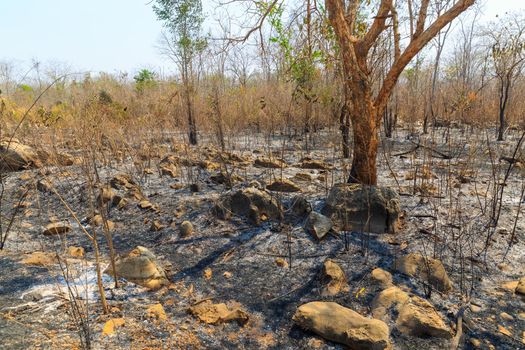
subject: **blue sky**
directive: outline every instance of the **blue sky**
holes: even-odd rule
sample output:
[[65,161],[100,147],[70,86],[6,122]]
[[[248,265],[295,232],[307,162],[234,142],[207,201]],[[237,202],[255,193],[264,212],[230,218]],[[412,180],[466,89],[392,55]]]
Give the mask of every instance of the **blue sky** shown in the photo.
[[[158,70],[162,68],[166,71],[171,70],[171,63],[161,57],[156,46],[162,27],[155,17],[148,0],[0,0],[0,61],[11,61],[28,67],[33,57],[42,62],[60,62],[69,64],[74,70],[115,72],[122,71],[133,72],[144,67]],[[524,8],[523,0],[486,0],[485,19],[493,18],[496,13],[501,14],[508,10]],[[211,9],[211,0],[203,0],[205,8]]]
[[167,64],[159,55],[158,51],[155,47],[161,31],[161,24],[155,20],[151,5],[147,5],[147,0],[0,0],[0,60],[18,60],[28,62],[34,57],[43,62],[54,61],[66,62],[79,69],[96,71],[101,70],[112,72],[117,70],[132,71],[143,66],[154,67]]

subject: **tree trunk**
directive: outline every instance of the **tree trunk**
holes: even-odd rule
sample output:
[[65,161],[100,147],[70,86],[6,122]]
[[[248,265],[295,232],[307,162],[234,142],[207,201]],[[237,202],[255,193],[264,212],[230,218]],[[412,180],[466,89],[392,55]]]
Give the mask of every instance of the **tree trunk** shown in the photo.
[[360,183],[368,185],[377,185],[377,171],[376,160],[378,148],[378,137],[377,132],[378,122],[376,112],[370,100],[367,101],[366,97],[362,95],[362,99],[353,98],[346,103],[352,103],[353,109],[350,115],[352,123],[353,133],[353,155],[352,166],[348,182],[351,183]]
[[187,115],[188,119],[189,135],[189,141],[191,145],[197,145],[198,143],[197,136],[197,132],[195,120],[193,112],[193,106],[191,93],[189,87],[187,87],[186,90],[186,95]]
[[497,141],[502,141],[504,140],[505,122],[505,116],[504,109],[500,108],[499,115],[499,125]]
[[350,110],[350,117],[352,122],[354,139],[354,154],[351,172],[348,182],[357,182],[369,185],[377,185],[377,173],[376,160],[378,145],[378,128],[382,119],[377,117],[382,115],[399,77],[408,64],[425,46],[434,37],[448,24],[468,8],[474,4],[475,0],[461,0],[456,2],[444,13],[436,18],[425,28],[425,21],[427,17],[428,1],[421,1],[416,28],[411,25],[411,37],[408,44],[401,53],[399,46],[399,33],[394,28],[395,46],[395,60],[385,76],[376,96],[372,95],[370,76],[371,71],[367,66],[368,54],[381,35],[387,28],[386,20],[393,12],[395,28],[396,9],[393,0],[381,0],[372,24],[368,28],[366,34],[359,38],[355,36],[360,1],[325,0],[329,21],[333,28],[340,47],[344,75],[345,103]]

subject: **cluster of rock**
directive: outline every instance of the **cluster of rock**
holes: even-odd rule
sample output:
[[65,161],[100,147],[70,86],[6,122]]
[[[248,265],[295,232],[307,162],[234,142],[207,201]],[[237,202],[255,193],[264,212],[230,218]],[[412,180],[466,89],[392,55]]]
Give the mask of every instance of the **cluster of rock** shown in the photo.
[[[371,278],[378,291],[372,303],[372,318],[366,317],[351,309],[334,302],[316,301],[300,305],[293,316],[293,321],[302,328],[311,331],[328,340],[346,345],[349,349],[362,350],[390,349],[392,345],[390,339],[390,329],[388,324],[393,324],[398,331],[406,335],[425,338],[430,337],[435,337],[448,339],[452,337],[452,331],[441,315],[430,302],[403,289],[394,285],[392,275],[384,270],[377,268],[371,272]],[[341,267],[331,260],[327,260],[324,264],[321,280],[324,284],[321,295],[326,296],[332,296],[349,291],[348,282]],[[440,275],[440,264],[435,261],[432,266],[438,271],[430,271],[419,276],[426,279],[430,276]],[[413,257],[409,256],[404,260],[413,261]],[[445,273],[442,279],[449,280]],[[447,284],[441,280],[440,285]]]

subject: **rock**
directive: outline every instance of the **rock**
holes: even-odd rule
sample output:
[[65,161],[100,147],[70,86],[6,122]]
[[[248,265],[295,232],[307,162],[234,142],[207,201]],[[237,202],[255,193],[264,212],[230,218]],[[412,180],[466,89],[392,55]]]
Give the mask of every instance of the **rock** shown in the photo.
[[150,227],[150,231],[155,232],[157,232],[165,228],[166,226],[162,224],[159,220],[153,220]]
[[125,208],[128,205],[129,201],[127,198],[123,198],[119,196],[115,196],[113,199],[113,203],[117,208],[117,209],[121,210]]
[[525,277],[524,277],[520,279],[515,289],[515,292],[516,294],[525,295]]
[[329,258],[324,262],[322,279],[326,284],[322,290],[321,295],[324,296],[333,296],[343,292],[348,292],[349,288],[347,280],[344,272],[340,266]]
[[379,320],[369,319],[350,309],[333,302],[322,302],[318,301],[301,305],[296,311],[293,317],[293,321],[301,327],[307,330],[311,331],[328,340],[343,344],[354,350],[370,350],[389,349],[391,345],[389,339],[389,328],[385,323]]
[[380,268],[375,268],[371,273],[371,277],[374,282],[382,288],[386,288],[392,285],[392,275],[388,272]]
[[399,314],[396,321],[396,326],[402,333],[418,337],[426,337],[451,338],[452,336],[451,332],[448,326],[446,325],[441,316],[429,302],[417,296],[413,296],[399,308]]
[[280,168],[284,168],[288,165],[285,162],[279,159],[260,158],[256,158],[254,162],[254,165],[258,167],[269,168],[273,168],[275,169]]
[[192,223],[188,221],[183,221],[180,226],[180,233],[181,237],[189,237],[193,232],[193,228],[194,230]]
[[109,186],[104,186],[100,191],[98,197],[97,196],[97,201],[100,205],[104,205],[110,202],[114,204],[113,200],[116,195],[117,195],[115,191]]
[[200,162],[199,160],[197,164],[200,168],[210,171],[216,170],[221,168],[221,164],[216,162],[214,162],[207,160],[201,160]]
[[228,187],[232,187],[234,183],[244,181],[244,179],[236,174],[226,175],[221,172],[217,174],[210,176],[210,180],[214,183],[218,184],[222,184]]
[[307,159],[303,159],[299,165],[300,168],[307,169],[312,169],[327,170],[332,169],[330,165],[322,161],[318,160]]
[[103,336],[110,336],[114,334],[116,328],[121,327],[125,325],[125,320],[122,318],[113,318],[109,320],[108,319],[104,325],[102,333]]
[[331,219],[321,214],[312,211],[309,215],[305,224],[305,230],[319,240],[320,240],[332,229],[333,223]]
[[308,182],[312,180],[313,179],[311,175],[307,173],[296,173],[293,178],[299,181],[306,181]]
[[498,332],[504,335],[511,337],[513,337],[512,333],[506,328],[501,325],[498,325]]
[[126,190],[138,188],[138,186],[136,183],[129,174],[118,174],[110,180],[110,186],[116,189]]
[[289,265],[287,261],[285,259],[281,258],[276,258],[275,260],[275,264],[280,267],[285,268],[287,268]]
[[336,225],[345,230],[352,230],[376,233],[395,232],[399,224],[399,220],[401,213],[399,201],[399,196],[393,189],[371,186],[365,186],[358,184],[336,184],[330,191],[324,207],[322,213],[331,218]]
[[160,303],[158,303],[148,307],[146,312],[146,316],[149,318],[157,319],[158,320],[163,321],[167,320],[167,316],[163,307]]
[[185,186],[181,183],[174,183],[176,184],[171,184],[170,187],[171,188],[175,190],[180,190],[184,188]]
[[36,186],[38,191],[45,193],[52,193],[53,191],[53,184],[50,180],[46,179],[42,179],[44,180],[38,180]]
[[72,257],[80,258],[84,257],[85,253],[85,251],[83,247],[79,247],[69,246],[67,250],[69,255]]
[[482,311],[482,306],[471,303],[470,307],[469,307],[471,312],[476,313],[478,313]]
[[54,222],[56,223],[51,223],[46,226],[44,232],[43,230],[43,234],[47,236],[56,235],[60,235],[65,234],[71,231],[71,227],[69,224],[62,222]]
[[372,304],[372,314],[374,318],[380,319],[384,319],[388,312],[391,307],[397,307],[400,305],[402,305],[409,300],[409,295],[405,292],[396,286],[392,286],[382,291],[373,299]]
[[[91,220],[90,221],[91,225],[96,226],[100,226],[104,228],[105,230],[104,223],[104,219],[101,214],[96,214],[98,215],[93,216]],[[106,220],[107,228],[109,231],[113,231],[115,227],[115,223],[110,220]]]
[[509,321],[513,321],[514,319],[514,317],[509,314],[505,312],[501,312],[500,315],[500,317],[504,320]]
[[240,324],[243,325],[248,321],[249,317],[247,313],[239,308],[235,308],[231,309],[224,303],[214,304],[209,300],[205,300],[198,303],[189,308],[190,313],[195,316],[201,321],[208,324],[214,324],[225,323],[229,322],[236,321]]
[[301,191],[300,187],[295,184],[291,181],[286,179],[281,180],[283,181],[275,181],[271,184],[266,186],[267,189],[271,191],[282,192],[297,192]]
[[165,176],[169,176],[172,178],[176,178],[177,176],[177,167],[173,164],[163,164],[159,166],[160,173],[162,176],[167,175]]
[[480,340],[475,338],[471,338],[470,341],[470,342],[474,348],[481,348],[481,342]]
[[226,270],[223,274],[223,276],[227,279],[229,279],[233,277],[233,274],[231,272],[227,271]]
[[221,219],[228,219],[232,213],[248,219],[254,224],[259,225],[263,221],[267,219],[280,220],[283,218],[282,204],[268,193],[257,189],[253,187],[249,187],[231,194],[227,194],[222,196],[219,202],[213,209],[215,215]]
[[502,289],[512,292],[516,292],[516,290],[518,286],[520,281],[518,280],[514,280],[516,281],[507,281],[502,283],[501,286]]
[[141,209],[150,209],[154,206],[153,205],[150,201],[146,200],[143,200],[139,202],[138,205]]
[[[133,283],[152,289],[157,289],[169,283],[164,270],[160,265],[152,252],[146,248],[141,246],[138,246],[126,255],[127,256],[117,258],[115,264],[116,273],[119,278],[123,278]],[[110,265],[104,272],[112,276],[112,269]]]
[[412,253],[399,258],[395,261],[393,268],[397,271],[413,277],[416,277],[428,283],[440,292],[449,292],[452,288],[452,284],[443,265],[439,260],[431,258],[425,258],[420,254]]
[[52,265],[56,263],[57,263],[57,258],[55,253],[37,252],[33,252],[22,260],[21,263],[28,265],[35,266],[43,266],[41,267]]
[[0,171],[4,172],[9,171],[17,171],[26,169],[39,167],[42,165],[37,153],[32,147],[23,144],[13,138],[11,141],[7,140],[0,141]]
[[300,195],[296,195],[292,200],[291,209],[292,213],[297,216],[302,216],[309,213],[312,209],[310,204],[306,198],[304,196]]

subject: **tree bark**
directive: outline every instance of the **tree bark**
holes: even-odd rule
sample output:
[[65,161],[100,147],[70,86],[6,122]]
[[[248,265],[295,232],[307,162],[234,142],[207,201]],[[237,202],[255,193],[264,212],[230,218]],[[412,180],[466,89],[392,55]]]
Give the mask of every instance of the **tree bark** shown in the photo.
[[189,139],[189,143],[192,145],[196,145],[198,144],[197,133],[195,118],[193,112],[192,93],[191,95],[190,88],[186,86],[186,101],[187,113],[188,121],[189,135],[188,133]]
[[352,123],[353,135],[353,153],[352,166],[348,182],[351,183],[360,183],[370,185],[377,185],[377,169],[376,162],[378,147],[378,131],[379,121],[374,107],[366,93],[370,89],[361,89],[353,88],[352,96],[350,97],[350,101],[346,101],[347,105],[351,105],[350,118]]

